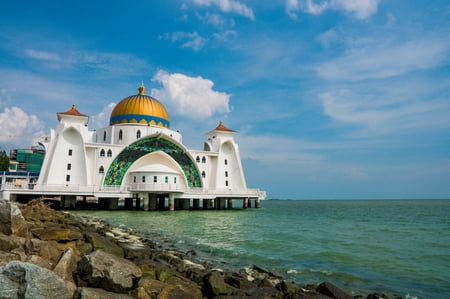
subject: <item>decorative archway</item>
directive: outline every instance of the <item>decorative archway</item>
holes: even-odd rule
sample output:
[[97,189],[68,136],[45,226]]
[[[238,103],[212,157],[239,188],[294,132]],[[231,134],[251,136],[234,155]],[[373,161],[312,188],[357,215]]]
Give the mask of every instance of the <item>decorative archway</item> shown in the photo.
[[176,144],[158,135],[159,136],[147,137],[139,140],[126,147],[112,162],[106,174],[104,181],[104,186],[119,186],[121,185],[125,175],[132,164],[137,160],[147,154],[157,151],[161,151],[172,157],[181,167],[186,178],[189,187],[202,187],[202,184],[197,167],[185,150]]

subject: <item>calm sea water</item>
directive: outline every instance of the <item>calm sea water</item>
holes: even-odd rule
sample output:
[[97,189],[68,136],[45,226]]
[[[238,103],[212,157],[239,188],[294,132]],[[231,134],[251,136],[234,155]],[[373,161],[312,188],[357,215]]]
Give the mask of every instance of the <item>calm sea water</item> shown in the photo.
[[450,298],[450,200],[373,200],[369,201],[357,200],[313,201],[287,200],[264,200],[260,209],[205,211],[147,212],[141,211],[89,211],[75,212],[105,220],[114,225],[122,225],[149,236],[163,244],[175,243],[178,249],[186,251],[192,249],[196,251],[198,259],[223,269],[237,269],[257,265],[278,272],[287,279],[302,284],[329,281],[353,294],[368,292],[392,292],[408,298]]

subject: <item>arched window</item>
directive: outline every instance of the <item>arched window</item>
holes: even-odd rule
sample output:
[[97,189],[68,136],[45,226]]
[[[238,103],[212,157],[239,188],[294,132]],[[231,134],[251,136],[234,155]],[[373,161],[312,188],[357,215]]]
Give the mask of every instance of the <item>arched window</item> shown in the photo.
[[107,155],[107,157],[112,157],[112,151],[110,150],[108,150]]
[[100,157],[105,157],[105,150],[103,149],[101,149],[100,153]]
[[201,174],[203,178],[205,178],[206,174],[204,170]]
[[228,171],[225,171],[225,177],[228,177]]
[[99,171],[100,174],[103,174],[104,172],[104,167],[102,166],[100,166]]
[[104,131],[103,136],[103,141],[106,141],[106,131]]
[[206,163],[206,159],[203,155],[202,159],[202,163]]
[[141,132],[139,129],[136,134],[136,138],[138,139],[141,138]]
[[196,162],[199,163],[200,163],[200,157],[198,155],[196,158]]
[[121,141],[123,137],[123,132],[121,129],[119,132],[119,141]]

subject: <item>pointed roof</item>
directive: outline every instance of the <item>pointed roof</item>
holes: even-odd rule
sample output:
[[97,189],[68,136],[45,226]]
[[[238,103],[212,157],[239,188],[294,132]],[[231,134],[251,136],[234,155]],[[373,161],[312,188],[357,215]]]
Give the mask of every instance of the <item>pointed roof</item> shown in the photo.
[[60,112],[57,114],[69,115],[74,116],[78,116],[84,117],[88,116],[81,113],[76,109],[76,105],[74,104],[73,103],[72,108],[65,112]]
[[233,132],[237,132],[234,130],[232,130],[228,128],[223,125],[222,121],[220,121],[218,125],[214,130],[218,131]]

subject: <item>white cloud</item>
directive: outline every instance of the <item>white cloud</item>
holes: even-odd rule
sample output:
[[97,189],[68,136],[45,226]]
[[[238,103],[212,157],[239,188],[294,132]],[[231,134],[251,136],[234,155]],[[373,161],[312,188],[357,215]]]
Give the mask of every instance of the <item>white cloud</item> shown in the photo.
[[365,41],[360,44],[355,41],[355,46],[351,47],[344,56],[338,58],[324,63],[317,66],[316,70],[322,78],[333,80],[348,80],[353,81],[371,79],[385,78],[400,75],[412,71],[433,68],[440,65],[447,57],[450,46],[450,42],[440,39],[425,39],[423,40],[411,41],[399,44],[386,44],[379,40]]
[[0,114],[0,133],[0,142],[11,148],[20,147],[28,148],[32,146],[31,142],[38,137],[44,134],[43,131],[44,125],[42,121],[40,121],[36,115],[30,115],[18,107],[14,106],[10,108],[5,108]]
[[116,105],[116,103],[110,103],[105,106],[101,112],[97,114],[90,117],[89,122],[89,127],[93,129],[98,128],[106,127],[109,123],[109,118],[111,114],[112,111]]
[[446,100],[438,101],[402,101],[385,99],[383,100],[376,100],[366,95],[358,95],[348,90],[340,90],[332,92],[320,93],[319,98],[323,105],[324,113],[336,121],[342,123],[355,125],[359,127],[359,135],[388,134],[396,133],[401,134],[408,132],[413,132],[417,133],[418,130],[427,130],[439,128],[445,128],[450,126],[450,120],[447,115],[450,115],[450,104]]
[[152,80],[162,84],[162,89],[152,89],[152,95],[159,99],[169,102],[178,114],[193,118],[207,118],[216,113],[226,113],[230,111],[229,104],[230,95],[225,93],[220,92],[213,90],[214,83],[210,80],[199,77],[190,77],[183,74],[177,73],[170,74],[160,69]]
[[184,32],[174,32],[172,33],[168,33],[163,35],[162,37],[168,39],[169,39],[173,42],[180,42],[182,43],[181,47],[184,48],[190,48],[195,51],[198,51],[203,48],[206,43],[207,39],[206,39],[202,37],[196,32],[190,32],[192,33]]
[[221,11],[226,12],[231,12],[248,18],[252,20],[256,20],[254,15],[253,10],[246,5],[238,1],[230,0],[192,0],[192,1],[195,5],[202,6],[217,6]]
[[340,10],[349,13],[353,14],[357,18],[363,20],[369,17],[377,11],[378,5],[380,0],[326,0],[322,1],[308,0],[286,0],[285,6],[285,10],[288,15],[292,18],[297,18],[297,12],[300,11],[315,15],[318,15],[322,13],[327,10]]
[[31,58],[39,60],[50,61],[55,62],[59,62],[61,61],[61,57],[58,54],[49,52],[32,49],[26,49],[25,52],[26,55]]

